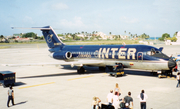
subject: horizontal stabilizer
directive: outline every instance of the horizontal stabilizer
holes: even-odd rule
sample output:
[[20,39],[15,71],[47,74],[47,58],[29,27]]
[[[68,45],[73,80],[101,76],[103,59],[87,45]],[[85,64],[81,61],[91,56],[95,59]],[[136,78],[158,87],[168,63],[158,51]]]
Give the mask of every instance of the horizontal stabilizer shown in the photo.
[[51,28],[36,27],[27,28],[21,27],[11,27],[11,29],[31,29],[44,30],[50,30]]

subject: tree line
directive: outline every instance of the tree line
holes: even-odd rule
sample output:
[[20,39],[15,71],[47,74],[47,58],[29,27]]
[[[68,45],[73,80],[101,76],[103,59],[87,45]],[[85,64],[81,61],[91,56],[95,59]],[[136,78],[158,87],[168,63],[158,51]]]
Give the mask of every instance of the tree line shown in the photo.
[[178,32],[175,32],[173,36],[174,37],[170,37],[170,34],[166,33],[162,34],[162,38],[161,36],[158,40],[163,41],[167,40],[171,40],[172,42],[176,42],[177,40],[177,38],[176,37]]
[[[64,37],[64,40],[93,40],[97,39],[95,40],[100,40],[102,39],[100,35],[97,35],[98,32],[96,31],[91,32],[93,33],[84,32],[83,30],[80,34],[80,32],[76,33],[70,33],[60,34],[56,34],[60,37]],[[147,39],[151,37],[145,33],[144,33],[140,35],[135,34],[131,34],[129,31],[127,35],[126,31],[124,31],[125,35],[123,35],[129,37],[126,39]],[[162,34],[162,36],[157,40],[163,41],[168,40],[172,40],[170,41],[174,42],[178,39],[176,38],[177,32],[175,32],[173,36],[174,37],[170,37],[170,34],[166,33]],[[43,40],[43,37],[38,37],[37,34],[33,33],[34,32],[30,32],[25,34],[21,34],[19,35],[23,38],[41,39]],[[109,32],[109,36],[113,36],[111,37],[115,40],[121,40],[121,36],[119,35],[112,35],[112,32]],[[0,35],[0,41],[1,43],[3,38],[4,39],[6,38],[2,35]],[[81,36],[79,35],[83,35],[83,37]],[[109,40],[111,39],[106,39]]]

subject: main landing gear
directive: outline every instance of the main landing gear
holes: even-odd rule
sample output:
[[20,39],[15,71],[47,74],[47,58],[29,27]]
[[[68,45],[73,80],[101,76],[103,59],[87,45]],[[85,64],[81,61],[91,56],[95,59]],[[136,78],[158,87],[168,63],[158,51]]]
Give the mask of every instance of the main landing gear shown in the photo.
[[99,67],[100,72],[101,71],[105,71],[106,67]]
[[84,67],[78,67],[77,69],[77,73],[80,74],[84,74],[85,72],[85,71]]

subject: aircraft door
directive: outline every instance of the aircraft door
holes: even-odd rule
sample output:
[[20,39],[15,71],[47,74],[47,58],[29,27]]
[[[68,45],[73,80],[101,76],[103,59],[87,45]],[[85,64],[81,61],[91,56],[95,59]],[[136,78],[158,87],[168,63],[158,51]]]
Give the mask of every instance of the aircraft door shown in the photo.
[[142,61],[143,61],[143,52],[138,52],[137,55],[137,60]]

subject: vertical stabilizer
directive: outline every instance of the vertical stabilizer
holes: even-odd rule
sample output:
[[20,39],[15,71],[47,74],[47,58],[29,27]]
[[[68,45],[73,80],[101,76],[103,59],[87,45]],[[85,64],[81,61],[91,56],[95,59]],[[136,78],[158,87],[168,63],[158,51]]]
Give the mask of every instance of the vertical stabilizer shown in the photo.
[[42,28],[41,29],[42,33],[46,41],[49,48],[53,48],[58,47],[62,48],[64,45],[64,43],[60,40],[55,32],[51,26],[47,26]]

